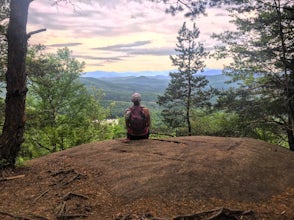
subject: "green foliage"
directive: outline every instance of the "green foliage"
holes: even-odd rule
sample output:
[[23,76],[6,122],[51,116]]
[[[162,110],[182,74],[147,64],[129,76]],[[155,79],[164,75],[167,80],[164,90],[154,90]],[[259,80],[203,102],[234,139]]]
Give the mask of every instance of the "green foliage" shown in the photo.
[[211,113],[209,113],[205,111],[201,111],[197,110],[199,111],[193,111],[192,118],[193,135],[200,135],[221,136],[241,136],[242,131],[238,125],[238,115],[237,115],[233,113],[227,113],[223,111],[218,111]]
[[85,87],[78,80],[84,64],[79,62],[70,56],[70,52],[67,48],[60,50],[55,54],[43,54],[43,48],[38,46],[30,50],[27,63],[30,82],[29,91],[27,98],[27,123],[25,136],[26,140],[22,148],[21,157],[28,158],[32,158],[65,149],[88,142],[112,138],[112,133],[111,126],[104,121],[108,114],[108,110],[102,107],[100,103],[102,95],[101,91],[93,90],[90,94]]
[[115,119],[117,120],[117,124],[112,124],[112,139],[123,138],[127,137],[126,136],[125,119],[124,117],[122,117]]
[[293,5],[286,1],[276,1],[262,0],[264,1],[249,2],[242,3],[242,7],[232,7],[231,10],[234,24],[237,26],[237,30],[233,32],[225,32],[215,37],[222,41],[224,46],[219,49],[219,56],[230,55],[234,61],[226,70],[226,74],[232,77],[233,81],[241,81],[242,83],[239,89],[234,90],[222,94],[219,102],[222,107],[229,112],[234,112],[240,117],[240,123],[246,126],[246,135],[263,139],[284,139],[285,135],[288,135],[290,147],[294,150],[294,143],[291,141],[294,137],[293,126],[294,110],[294,77],[293,54],[294,45],[293,42],[293,31],[294,27],[293,18]]
[[185,125],[187,126],[188,134],[191,135],[191,129],[190,116],[192,107],[202,107],[208,104],[211,97],[211,91],[205,89],[209,81],[203,76],[195,75],[199,72],[203,70],[205,66],[203,60],[207,55],[202,44],[195,41],[199,36],[199,30],[194,23],[193,26],[193,30],[188,30],[185,22],[180,30],[179,30],[177,38],[178,42],[175,50],[178,54],[171,58],[173,65],[178,67],[178,71],[170,73],[171,80],[163,96],[158,96],[158,104],[164,107],[162,115],[166,123],[173,128],[181,127]]
[[0,169],[7,167],[9,164],[9,162],[5,159],[1,159],[0,162]]
[[[197,110],[193,111],[191,121],[192,127],[192,131],[193,135],[223,136],[232,137],[251,137],[262,140],[272,143],[281,145],[282,146],[286,146],[286,137],[281,135],[282,131],[277,128],[273,128],[261,123],[257,123],[253,126],[249,124],[245,117],[235,112],[228,112],[215,109],[213,112],[203,111]],[[178,135],[185,135],[184,130],[179,129]]]
[[[0,94],[3,92],[4,88],[4,76],[6,71],[7,55],[7,51],[8,47],[7,43],[6,34],[8,25],[9,9],[9,1],[0,0]],[[3,96],[1,95],[0,95],[1,98]],[[1,109],[0,109],[1,111],[3,110]]]
[[150,111],[151,119],[150,136],[151,138],[156,137],[154,138],[165,137],[176,136],[176,130],[171,127],[164,122],[164,119],[162,115],[162,108],[161,108],[158,106],[154,107],[156,106],[149,105],[148,107]]
[[[201,15],[205,15],[206,13],[206,8],[215,7],[219,7],[223,5],[239,5],[245,1],[241,0],[212,0],[208,1],[198,0],[176,0],[178,1],[170,0],[162,0],[168,7],[166,10],[166,12],[171,14],[174,15],[179,13],[183,13],[185,17],[190,17],[188,18],[194,19]],[[151,0],[149,1],[157,2],[157,0]]]
[[[244,136],[251,137],[267,141],[273,143],[278,143],[280,144],[285,142],[285,137],[282,128],[279,124],[275,123],[268,123],[267,118],[268,117],[275,112],[281,111],[279,104],[269,100],[267,97],[257,96],[249,90],[244,90],[242,86],[241,88],[237,89],[232,89],[224,92],[220,94],[219,103],[215,106],[219,109],[223,109],[224,111],[232,113],[238,116],[238,120],[235,122],[237,127],[237,131],[239,131],[237,136]],[[266,109],[269,112],[265,112]]]

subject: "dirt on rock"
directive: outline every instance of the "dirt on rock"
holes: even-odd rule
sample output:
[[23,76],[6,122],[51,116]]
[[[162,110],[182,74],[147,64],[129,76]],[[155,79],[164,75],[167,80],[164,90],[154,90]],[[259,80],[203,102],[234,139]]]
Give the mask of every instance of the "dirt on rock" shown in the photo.
[[[187,219],[191,220],[204,219],[294,219],[294,153],[286,149],[262,141],[246,138],[230,138],[198,136],[161,139],[154,139],[134,141],[125,143],[120,139],[86,144],[29,161],[25,166],[12,171],[5,170],[0,173],[0,219],[91,219],[96,220],[113,219]],[[235,217],[229,218],[228,211]]]

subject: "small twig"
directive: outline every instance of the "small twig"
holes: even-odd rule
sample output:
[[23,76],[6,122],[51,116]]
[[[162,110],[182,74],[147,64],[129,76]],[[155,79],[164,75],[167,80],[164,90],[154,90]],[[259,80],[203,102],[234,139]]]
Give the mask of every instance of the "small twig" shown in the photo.
[[188,219],[186,220],[196,219],[196,217],[198,217],[202,218],[202,217],[212,213],[221,210],[219,209],[211,209],[213,210],[209,210],[204,212],[199,212],[195,214],[188,216],[179,216],[172,219],[173,220],[177,220]]
[[51,185],[63,185],[62,181],[63,182],[67,177],[67,174],[73,173],[77,173],[76,172],[74,169],[71,169],[67,170],[61,170],[50,175],[54,177],[55,177],[62,174],[64,175],[63,177],[53,184]]
[[[65,174],[64,175],[59,181],[58,179],[58,183],[55,183],[52,185],[63,186],[67,185],[71,183],[75,180],[79,178],[84,175],[77,172],[73,169],[68,169],[70,170],[62,170],[52,174],[50,175],[54,177],[61,174]],[[76,175],[67,181],[68,178],[70,178],[70,175],[66,175],[68,174],[76,174]]]
[[37,220],[35,219],[42,220],[50,220],[48,218],[38,215],[33,214],[29,214],[30,217],[31,215],[32,219]]
[[26,175],[16,175],[18,176],[14,176],[2,178],[1,177],[0,181],[5,181],[17,179],[26,177],[24,176]]
[[0,215],[5,215],[6,216],[13,217],[14,219],[15,216],[7,212],[0,211]]
[[77,173],[79,174],[76,175],[68,181],[62,184],[64,186],[69,184],[80,177],[81,174]]
[[224,208],[220,208],[216,213],[208,218],[206,219],[209,220],[213,220],[217,218],[218,217],[219,217],[224,214]]
[[185,143],[178,141],[171,140],[161,139],[154,138],[150,139],[153,140],[165,142],[169,142],[179,144],[185,144]]
[[88,197],[83,195],[69,192],[69,193],[66,194],[63,198],[64,201],[66,201],[72,198],[73,197],[77,197],[81,198],[85,200],[90,199]]
[[7,216],[12,217],[10,218],[21,220],[32,220],[29,218],[20,216],[16,216],[10,213],[6,212],[0,211],[0,215]]
[[84,214],[69,214],[65,215],[59,215],[55,218],[58,220],[65,220],[69,219],[82,218],[87,218],[88,216]]
[[66,202],[64,201],[61,206],[59,213],[60,216],[64,214],[66,211]]
[[35,203],[42,197],[51,190],[49,189],[48,189],[43,192],[37,197],[33,200],[33,203]]
[[50,175],[54,177],[61,174],[76,173],[74,169],[71,169],[67,170],[61,170]]

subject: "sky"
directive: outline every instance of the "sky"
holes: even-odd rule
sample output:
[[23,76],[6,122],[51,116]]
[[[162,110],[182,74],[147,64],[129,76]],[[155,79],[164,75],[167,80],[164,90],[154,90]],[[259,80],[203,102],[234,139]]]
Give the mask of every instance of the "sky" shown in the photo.
[[[135,71],[163,71],[175,69],[170,59],[170,55],[174,55],[177,41],[178,32],[184,22],[187,22],[187,26],[192,26],[193,22],[182,14],[174,16],[164,13],[167,6],[162,3],[154,3],[147,0],[90,0],[74,1],[74,5],[62,3],[58,5],[52,5],[53,0],[35,0],[30,4],[27,31],[29,32],[44,28],[46,28],[46,31],[33,35],[29,40],[29,44],[41,44],[45,45],[48,53],[56,53],[57,49],[67,47],[72,51],[72,56],[78,60],[85,62],[84,72],[98,71],[114,71],[118,72]],[[223,9],[209,9],[206,16],[202,16],[194,21],[200,30],[200,36],[198,39],[208,51],[213,52],[213,47],[218,43],[209,36],[213,33],[218,33],[232,28],[232,24],[229,23],[229,18]],[[222,69],[228,60],[221,60],[207,59],[205,67],[213,69]]]

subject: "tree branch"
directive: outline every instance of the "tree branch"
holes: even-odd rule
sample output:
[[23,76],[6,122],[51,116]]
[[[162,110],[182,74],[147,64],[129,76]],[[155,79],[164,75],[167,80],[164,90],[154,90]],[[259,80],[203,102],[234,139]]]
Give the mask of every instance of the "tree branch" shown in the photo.
[[28,39],[33,35],[38,33],[46,31],[46,28],[42,28],[44,29],[41,29],[34,31],[28,33],[27,36]]

